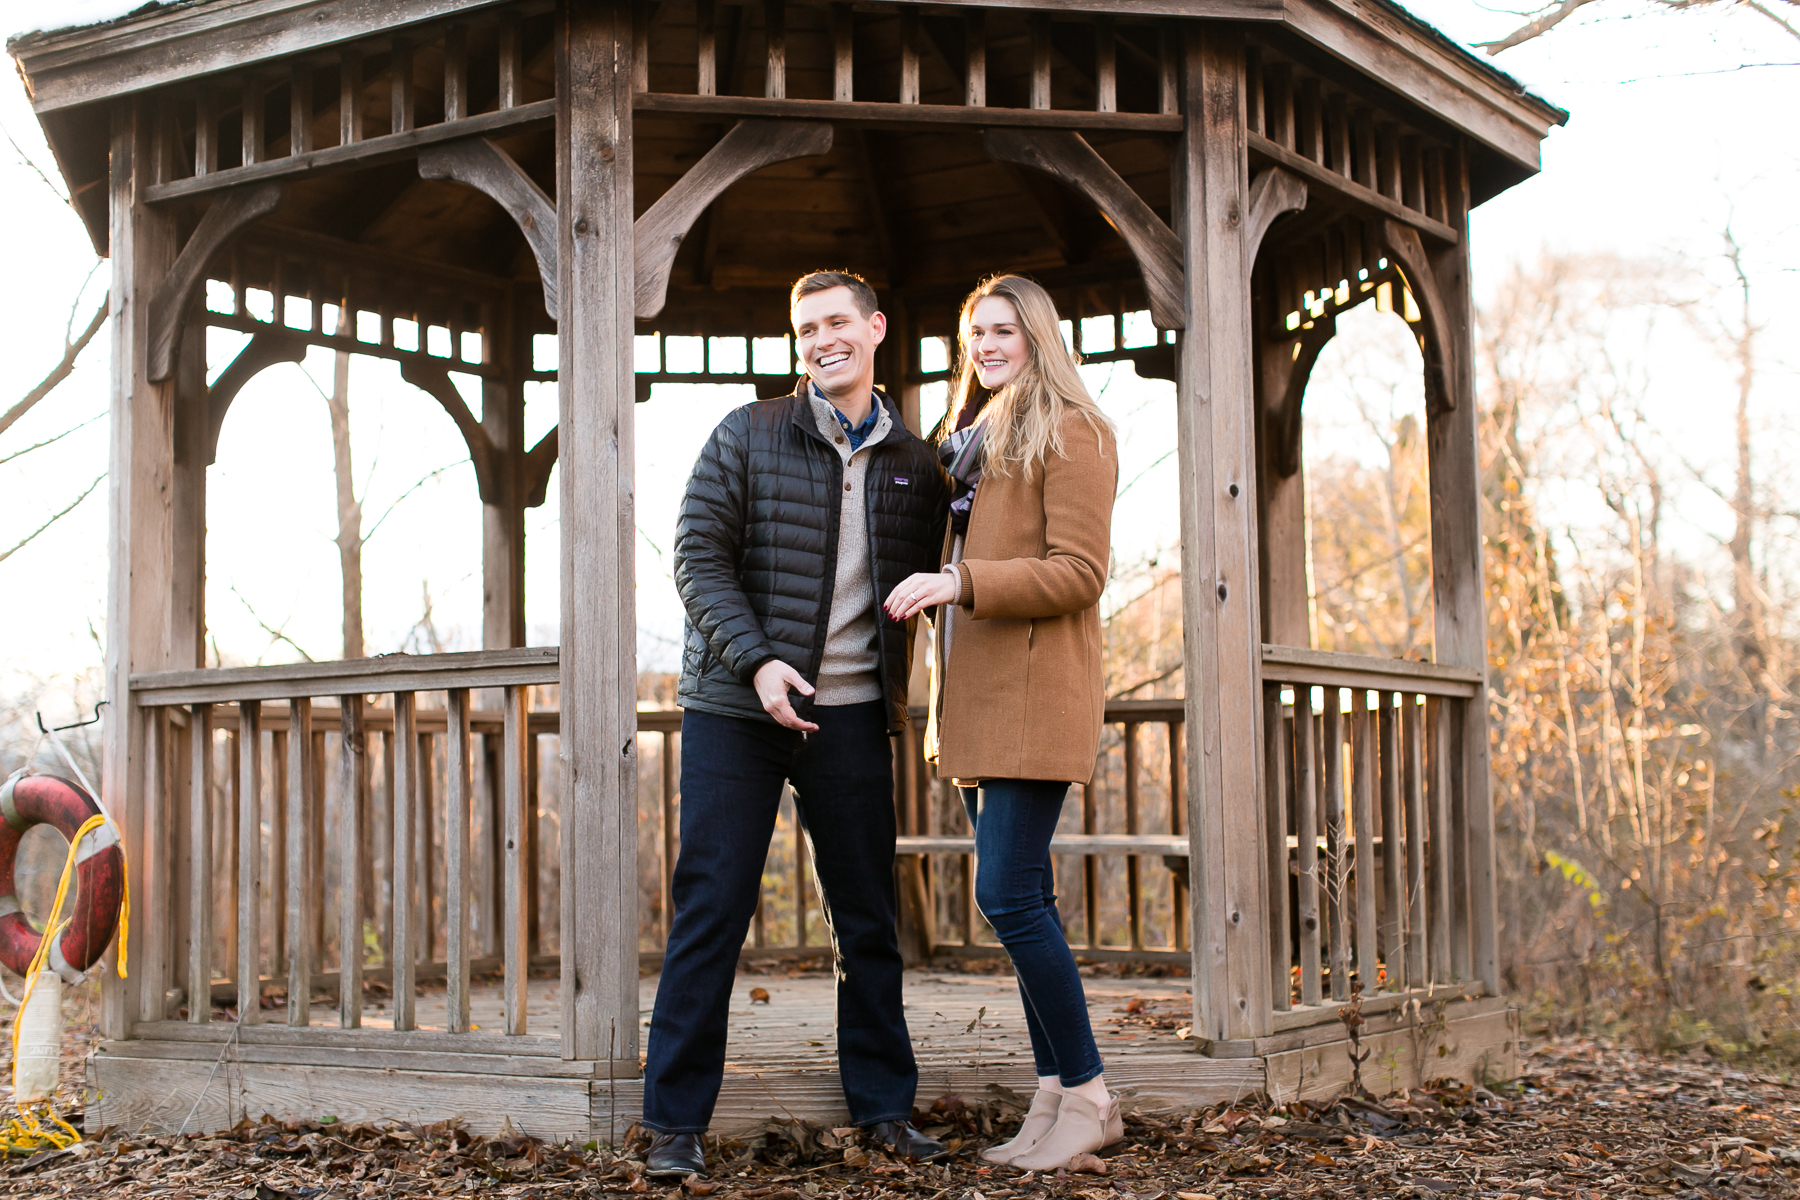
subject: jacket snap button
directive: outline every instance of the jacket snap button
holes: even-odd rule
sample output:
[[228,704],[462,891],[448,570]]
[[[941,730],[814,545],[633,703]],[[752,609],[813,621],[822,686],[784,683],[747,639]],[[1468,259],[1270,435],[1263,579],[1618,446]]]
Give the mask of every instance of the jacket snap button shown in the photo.
[[845,443],[846,439],[841,435],[840,435],[835,438],[836,444],[841,445]]
[[852,485],[850,482],[846,482],[844,486],[844,491],[852,491]]

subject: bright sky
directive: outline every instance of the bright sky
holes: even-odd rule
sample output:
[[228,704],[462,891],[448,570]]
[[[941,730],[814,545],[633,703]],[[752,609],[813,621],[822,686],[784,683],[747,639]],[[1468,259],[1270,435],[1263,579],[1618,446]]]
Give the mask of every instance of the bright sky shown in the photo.
[[[1757,400],[1772,415],[1798,397],[1791,348],[1800,316],[1793,273],[1800,262],[1799,146],[1791,119],[1800,43],[1749,10],[1645,13],[1635,0],[1600,0],[1545,39],[1500,56],[1500,64],[1575,116],[1545,144],[1543,174],[1477,210],[1473,239],[1478,297],[1545,248],[1708,259],[1728,218],[1749,251],[1774,362]],[[330,357],[318,352],[304,366],[269,370],[243,391],[226,422],[209,484],[209,627],[226,662],[279,661],[296,655],[262,629],[278,627],[316,659],[337,656],[340,620],[329,431],[319,387],[330,388]],[[477,648],[480,634],[480,506],[452,424],[388,364],[358,359],[352,382],[353,440],[367,528],[386,514],[365,553],[367,641],[371,652],[415,647],[428,593],[437,632],[453,648]],[[78,328],[107,284],[81,227],[51,189],[60,183],[19,85],[0,81],[0,121],[13,144],[0,146],[0,210],[14,285],[0,291],[0,409],[22,394],[54,363],[72,310]],[[46,536],[0,564],[0,688],[11,693],[30,681],[61,686],[98,660],[105,613],[105,489],[103,485]],[[720,416],[745,398],[723,389],[663,387],[637,411],[640,665],[670,668],[681,621],[666,562],[680,490],[698,447]],[[98,417],[53,445],[0,466],[0,551],[24,537],[105,471],[107,350],[102,336],[55,395],[0,439],[0,458]],[[1124,429],[1122,479],[1134,482],[1120,502],[1114,530],[1120,559],[1136,559],[1176,544],[1170,386],[1139,381],[1127,369],[1091,368],[1089,381]],[[1678,338],[1666,345],[1658,389],[1669,435],[1694,461],[1723,464],[1729,451],[1721,418],[1732,394],[1727,368]],[[528,514],[527,617],[533,643],[554,643],[558,630],[555,481],[549,504]],[[1413,9],[1457,39],[1475,41],[1509,32],[1519,19],[1465,0],[1417,0]],[[1339,403],[1357,355],[1342,335],[1321,368],[1309,406],[1326,415]],[[0,0],[0,29],[26,29],[41,21],[42,3]],[[554,422],[554,396],[544,391],[527,402],[527,425],[533,436]],[[1393,340],[1399,323],[1368,314],[1345,331]],[[64,3],[57,19],[107,15],[121,3]],[[1695,497],[1690,519],[1705,528],[1725,519],[1718,505]],[[233,347],[221,337],[208,350],[216,371]],[[1787,66],[1734,70],[1744,62],[1782,62]]]

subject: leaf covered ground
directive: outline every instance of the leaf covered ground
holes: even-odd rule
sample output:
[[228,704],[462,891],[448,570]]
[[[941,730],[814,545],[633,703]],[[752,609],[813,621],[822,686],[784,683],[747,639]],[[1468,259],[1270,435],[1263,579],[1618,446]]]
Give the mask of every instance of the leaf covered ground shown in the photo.
[[452,1126],[347,1127],[316,1124],[245,1123],[229,1135],[149,1138],[104,1131],[71,1150],[45,1152],[0,1166],[0,1195],[262,1200],[404,1196],[576,1197],[605,1195],[730,1200],[1040,1200],[1183,1200],[1362,1195],[1433,1200],[1438,1197],[1785,1196],[1800,1195],[1800,1086],[1732,1070],[1708,1059],[1666,1061],[1591,1039],[1542,1043],[1525,1056],[1526,1075],[1492,1090],[1448,1083],[1377,1100],[1345,1095],[1325,1104],[1255,1105],[1128,1117],[1126,1140],[1080,1172],[1041,1176],[984,1164],[977,1151],[1008,1135],[1021,1115],[1022,1099],[1002,1090],[947,1101],[916,1118],[958,1150],[948,1163],[920,1166],[890,1160],[850,1130],[829,1130],[784,1119],[713,1148],[709,1178],[671,1187],[642,1177],[641,1138],[614,1152],[600,1146],[549,1145],[528,1137],[478,1138]]

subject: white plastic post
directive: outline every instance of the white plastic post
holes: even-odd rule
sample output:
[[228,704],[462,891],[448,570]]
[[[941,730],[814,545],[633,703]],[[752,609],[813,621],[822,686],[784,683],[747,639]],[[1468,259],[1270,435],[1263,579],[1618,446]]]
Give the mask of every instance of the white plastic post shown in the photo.
[[53,1100],[58,1085],[62,1027],[61,1002],[63,981],[53,969],[41,970],[22,1010],[16,1018],[19,1023],[17,1054],[14,1065],[14,1102],[19,1103]]

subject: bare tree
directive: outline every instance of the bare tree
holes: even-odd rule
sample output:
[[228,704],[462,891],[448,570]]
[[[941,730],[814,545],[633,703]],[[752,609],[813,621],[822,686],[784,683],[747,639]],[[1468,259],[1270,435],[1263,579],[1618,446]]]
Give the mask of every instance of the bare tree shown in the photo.
[[[1800,0],[1643,0],[1644,7],[1650,11],[1684,11],[1696,9],[1716,9],[1745,8],[1766,18],[1797,40],[1800,36]],[[1529,18],[1526,23],[1500,39],[1475,45],[1493,55],[1541,37],[1595,0],[1560,0],[1556,4],[1520,11],[1518,15]]]
[[[355,659],[365,657],[362,607],[363,589],[362,553],[364,542],[362,531],[362,505],[355,492],[349,421],[349,382],[350,354],[339,350],[335,355],[332,391],[328,399],[331,424],[338,523],[338,531],[335,541],[339,552],[342,586],[343,659]],[[340,308],[338,333],[349,333],[350,313],[347,305]]]

